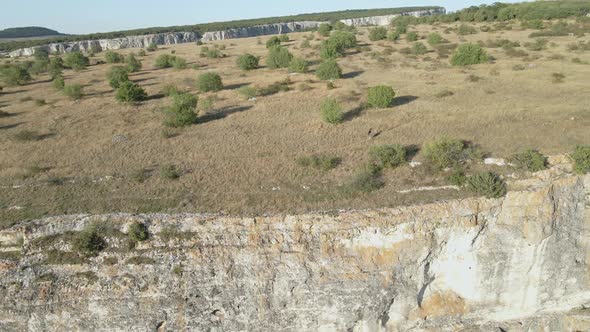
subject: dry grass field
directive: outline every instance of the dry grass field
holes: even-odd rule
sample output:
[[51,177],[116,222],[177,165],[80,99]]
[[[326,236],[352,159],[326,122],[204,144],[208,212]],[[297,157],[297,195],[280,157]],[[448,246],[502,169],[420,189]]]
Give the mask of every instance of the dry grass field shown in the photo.
[[[299,48],[304,37],[312,33],[293,33],[286,44],[292,53],[313,62],[310,73],[291,75],[285,70],[260,69],[245,72],[236,67],[236,58],[245,52],[261,56],[262,66],[268,50],[254,38],[221,41],[207,44],[224,45],[226,57],[218,59],[201,58],[197,44],[187,44],[163,47],[142,57],[143,69],[129,76],[149,93],[149,100],[133,105],[119,104],[105,79],[110,64],[95,64],[104,57],[99,53],[91,59],[93,64],[82,72],[65,71],[66,83],[83,83],[85,95],[80,101],[72,101],[53,88],[48,76],[41,76],[23,87],[5,87],[0,96],[0,110],[9,114],[0,118],[0,229],[19,220],[47,215],[114,212],[221,212],[234,214],[293,213],[312,210],[369,208],[412,204],[470,196],[467,190],[440,190],[399,193],[418,186],[447,186],[446,174],[421,167],[404,166],[383,172],[385,186],[370,193],[344,194],[341,188],[367,161],[370,146],[395,143],[419,147],[425,142],[443,136],[464,139],[478,145],[488,156],[505,157],[524,148],[534,148],[545,154],[567,153],[577,144],[590,144],[590,52],[569,51],[566,45],[580,41],[589,41],[589,37],[548,37],[547,48],[536,52],[520,46],[527,56],[510,56],[501,48],[486,48],[493,62],[466,67],[454,67],[423,41],[431,51],[421,56],[405,55],[402,50],[412,44],[405,40],[369,42],[368,29],[360,28],[358,37],[361,48],[338,60],[345,77],[335,81],[333,90],[312,73],[320,59],[317,48]],[[200,94],[199,99],[214,98],[213,108],[200,112],[198,123],[181,129],[164,128],[162,111],[172,100],[159,92],[169,84],[197,94],[196,77],[207,71],[219,72],[226,87],[221,92]],[[532,30],[521,30],[515,22],[513,30],[483,32],[462,36],[444,30],[458,24],[420,25],[412,29],[424,37],[435,30],[452,43],[506,39],[524,44],[534,40],[528,37]],[[364,109],[368,87],[382,84],[391,85],[397,93],[393,105],[385,109]],[[239,88],[247,85],[263,87],[289,78],[291,90],[247,101],[240,95]],[[346,109],[345,121],[337,126],[323,122],[319,110],[321,99],[334,96]],[[296,159],[313,154],[326,154],[341,157],[342,163],[330,172],[298,166]],[[156,56],[173,52],[188,61],[188,69],[155,69]],[[159,170],[166,165],[175,165],[182,171],[179,179],[165,179]],[[24,130],[36,131],[42,135],[38,141],[20,141],[14,137]],[[553,73],[563,74],[563,82],[555,83]],[[146,170],[147,178],[138,182],[137,173]],[[369,141],[367,134],[370,129],[380,134]],[[322,38],[316,33],[312,46],[320,43]],[[494,170],[500,173],[515,172],[508,168]],[[121,50],[122,55],[139,50]],[[422,160],[419,152],[413,160]],[[471,168],[486,168],[480,164]]]

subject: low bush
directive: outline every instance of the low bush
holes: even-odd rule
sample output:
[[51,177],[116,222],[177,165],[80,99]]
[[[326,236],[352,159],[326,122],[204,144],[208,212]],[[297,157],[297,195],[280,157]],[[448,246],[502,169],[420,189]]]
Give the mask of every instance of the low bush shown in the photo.
[[261,87],[256,90],[258,96],[266,96],[276,94],[276,93],[290,91],[290,86],[292,83],[291,81],[288,77],[287,79],[273,83],[265,87]]
[[473,26],[465,24],[461,24],[458,28],[457,30],[457,34],[460,35],[464,35],[477,34],[477,31]]
[[257,92],[256,88],[249,86],[242,86],[238,91],[243,97],[246,100],[248,100],[256,97],[257,96]]
[[316,75],[319,79],[324,80],[329,80],[338,79],[342,77],[342,70],[335,60],[330,59],[322,62],[318,67],[316,71]]
[[335,156],[325,155],[311,155],[313,156],[302,157],[297,160],[297,164],[303,167],[310,167],[325,171],[327,171],[335,168],[342,162],[341,158]]
[[307,61],[302,58],[296,57],[294,57],[291,61],[289,65],[288,69],[290,73],[303,73],[307,72],[308,66],[308,65]]
[[242,70],[253,70],[258,68],[260,58],[251,54],[245,54],[238,57],[237,62],[238,67]]
[[393,145],[385,145],[375,146],[371,147],[369,151],[369,155],[372,161],[383,168],[395,168],[407,162],[406,150],[404,147],[398,144]]
[[172,107],[170,107],[165,110],[166,116],[165,125],[172,127],[182,127],[191,125],[196,123],[198,114],[196,108],[198,104],[198,98],[192,94],[186,93],[177,93],[172,95],[174,103]]
[[428,51],[427,47],[422,43],[421,42],[417,42],[415,43],[414,43],[411,50],[412,54],[417,55],[423,55],[427,53]]
[[74,239],[72,244],[74,249],[80,254],[84,256],[95,256],[101,251],[106,248],[106,244],[105,240],[101,237],[99,231],[96,226],[86,226],[86,228],[77,234]]
[[325,122],[332,124],[338,124],[342,122],[344,118],[344,114],[340,105],[335,98],[327,98],[321,102],[320,107],[322,117]]
[[341,31],[336,31],[326,40],[321,44],[320,49],[320,53],[322,58],[327,59],[333,58],[340,57],[344,55],[345,50],[356,47],[357,46],[357,42],[355,34],[351,32]]
[[271,69],[284,68],[288,67],[293,57],[292,55],[286,48],[279,45],[280,46],[274,46],[270,48],[266,61],[267,67]]
[[160,172],[161,177],[166,179],[170,179],[172,180],[177,179],[181,176],[182,172],[174,165],[166,165],[161,167]]
[[118,53],[108,50],[110,51],[106,51],[104,56],[105,60],[106,63],[110,64],[117,63],[121,63],[125,61],[125,60],[124,56]]
[[143,50],[139,50],[138,55],[141,57],[145,57],[147,55],[145,50],[141,49]]
[[201,74],[198,78],[197,83],[197,87],[200,92],[219,91],[223,89],[223,85],[222,80],[219,74],[212,72]]
[[153,43],[150,43],[146,49],[148,52],[152,52],[156,51],[158,47],[157,44]]
[[484,172],[473,175],[467,178],[467,184],[468,188],[477,194],[479,194],[489,198],[499,198],[506,195],[507,191],[506,186],[504,182],[498,175],[491,172]]
[[432,33],[428,36],[427,40],[428,44],[432,45],[430,46],[435,46],[444,42],[445,41],[441,35],[437,33]]
[[386,39],[388,31],[385,27],[374,27],[369,30],[369,39],[372,41],[377,41]]
[[451,59],[451,64],[457,66],[461,66],[477,64],[484,63],[488,61],[488,57],[484,49],[477,44],[467,43],[459,46],[455,51]]
[[311,44],[309,40],[307,39],[306,39],[302,41],[300,45],[300,48],[304,49],[309,48],[311,48]]
[[221,58],[224,57],[223,53],[218,49],[208,49],[210,48],[206,46],[202,46],[204,47],[201,47],[200,57],[205,57],[211,59]]
[[457,166],[459,163],[465,159],[465,143],[460,140],[443,137],[436,140],[426,143],[422,149],[422,153],[425,159],[436,168],[441,169]]
[[401,36],[399,32],[395,31],[390,31],[387,36],[387,40],[392,41],[392,42],[395,41],[399,40],[400,36]]
[[586,146],[577,146],[574,151],[570,155],[570,156],[574,162],[574,171],[579,174],[585,174],[590,173],[590,146],[588,145]]
[[457,168],[453,170],[453,172],[447,177],[447,181],[451,184],[460,187],[464,185],[467,181],[467,178],[464,172],[461,168]]
[[120,83],[119,87],[117,89],[115,97],[119,102],[128,103],[132,103],[144,100],[147,98],[147,94],[144,89],[137,84],[130,81],[125,81]]
[[140,71],[142,67],[142,63],[136,58],[134,54],[131,54],[127,56],[126,60],[125,60],[128,71],[131,72],[131,73]]
[[517,153],[511,156],[508,160],[511,164],[514,164],[517,168],[528,171],[535,172],[543,170],[547,168],[547,157],[535,150],[529,149],[524,151]]
[[390,106],[395,96],[394,90],[389,86],[380,85],[382,86],[377,86],[369,88],[368,93],[367,101],[372,107],[379,108],[386,108]]
[[88,66],[90,62],[88,57],[84,56],[81,52],[71,52],[73,53],[68,53],[64,58],[64,65],[76,71],[84,70]]
[[38,141],[40,140],[44,137],[36,131],[24,130],[18,132],[12,137],[17,141],[25,142],[28,141]]
[[124,82],[130,81],[129,80],[128,73],[128,69],[127,67],[119,66],[114,66],[108,71],[107,75],[107,79],[111,88],[116,89]]
[[173,56],[166,54],[161,54],[156,58],[155,65],[156,68],[161,69],[165,68],[169,68],[173,66],[173,62],[174,56]]
[[12,86],[23,85],[31,81],[31,76],[26,69],[15,65],[11,65],[3,68],[0,67],[0,75],[4,83],[8,86]]
[[551,78],[553,83],[563,83],[565,78],[565,75],[561,73],[552,73]]
[[409,42],[413,42],[417,41],[419,37],[417,33],[412,31],[408,32],[407,32],[406,36],[406,40]]
[[72,100],[78,100],[82,98],[83,96],[83,89],[82,85],[78,84],[69,84],[71,85],[66,85],[63,90],[65,95],[71,99]]
[[171,61],[172,67],[174,67],[176,69],[185,69],[187,68],[187,64],[186,60],[180,57],[174,56]]
[[528,42],[523,45],[529,50],[532,51],[541,51],[547,48],[547,46],[548,40],[543,38],[539,38],[532,42]]
[[49,76],[53,79],[54,79],[59,76],[63,76],[63,72],[64,64],[63,59],[60,57],[54,57],[49,60],[49,63],[47,69]]
[[145,241],[149,238],[149,234],[147,226],[143,223],[138,222],[134,222],[129,226],[128,231],[128,235],[130,239],[131,240],[135,242],[140,242]]
[[282,34],[279,36],[280,42],[289,42],[290,40],[289,35],[287,34]]
[[65,85],[65,81],[63,77],[62,76],[58,76],[53,79],[52,84],[55,89],[59,91],[61,91],[64,89]]
[[384,183],[382,177],[382,170],[378,165],[370,164],[364,168],[356,174],[354,175],[352,179],[348,184],[344,186],[345,193],[352,194],[359,192],[365,193],[369,193],[379,189],[383,187]]
[[266,48],[270,49],[274,47],[282,45],[281,44],[281,40],[278,36],[274,36],[267,40],[266,44]]
[[322,36],[325,37],[329,37],[331,30],[332,32],[332,27],[330,24],[326,23],[321,23],[318,29],[318,33]]

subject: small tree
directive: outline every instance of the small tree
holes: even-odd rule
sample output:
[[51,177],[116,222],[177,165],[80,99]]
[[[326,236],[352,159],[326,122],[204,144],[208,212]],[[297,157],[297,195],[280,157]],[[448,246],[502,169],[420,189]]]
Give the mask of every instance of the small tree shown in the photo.
[[137,59],[133,53],[132,53],[128,55],[125,62],[126,62],[127,68],[131,73],[136,72],[138,72],[142,67],[142,63]]
[[129,80],[128,73],[128,69],[127,67],[119,66],[113,66],[109,71],[107,74],[107,79],[111,88],[116,89],[118,89],[123,82],[128,82]]
[[237,59],[237,63],[238,67],[242,70],[253,70],[258,68],[260,58],[251,54],[245,54],[241,56]]
[[121,82],[116,92],[115,98],[120,102],[127,103],[131,103],[141,101],[147,98],[147,94],[144,89],[135,83],[129,81]]
[[117,63],[121,63],[125,61],[125,60],[124,56],[118,53],[108,50],[110,51],[105,52],[104,59],[105,57],[105,62],[110,64]]
[[372,41],[376,41],[383,40],[387,38],[387,29],[384,27],[376,27],[369,30],[369,39]]
[[78,52],[74,52],[67,54],[64,58],[64,65],[76,71],[84,70],[88,66],[90,62],[88,57],[84,56],[82,52],[76,51]]
[[320,103],[320,108],[323,120],[328,123],[333,124],[338,124],[342,122],[344,118],[344,114],[343,113],[342,108],[335,98],[328,98],[324,100]]
[[318,33],[322,36],[324,37],[328,37],[329,36],[332,29],[332,27],[330,24],[326,23],[321,23],[318,29]]
[[379,108],[385,108],[390,106],[395,96],[395,93],[392,87],[388,86],[381,85],[379,86],[371,87],[368,91],[368,102],[372,107]]
[[480,45],[471,43],[461,44],[455,51],[451,59],[451,64],[457,66],[461,66],[477,64],[484,63],[488,61],[488,57],[484,49]]
[[83,87],[79,84],[72,84],[70,85],[66,85],[63,90],[65,95],[69,97],[72,100],[78,100],[82,98],[83,96]]
[[326,60],[321,63],[318,67],[316,71],[317,77],[322,80],[329,80],[338,79],[342,77],[342,71],[340,67],[335,60],[331,59],[330,60]]
[[166,116],[165,125],[172,127],[181,127],[190,125],[195,123],[197,119],[197,115],[196,109],[198,102],[198,98],[195,96],[188,93],[178,93],[173,95],[174,105],[166,110]]
[[398,144],[393,145],[385,145],[375,146],[371,147],[369,151],[369,155],[372,161],[384,168],[395,168],[401,165],[406,162],[406,149],[402,146]]
[[289,65],[293,57],[291,53],[284,47],[280,46],[274,46],[269,49],[269,53],[266,61],[268,68],[272,69],[283,68],[287,68]]
[[197,86],[199,91],[204,92],[215,91],[219,91],[223,89],[223,85],[222,80],[219,74],[212,72],[208,72],[210,73],[205,73],[199,76],[198,79]]
[[303,73],[307,72],[308,66],[308,65],[307,61],[301,58],[296,57],[291,60],[291,61],[288,69],[290,73]]
[[266,44],[266,48],[270,49],[274,47],[282,45],[281,44],[281,40],[278,36],[274,36],[267,40]]

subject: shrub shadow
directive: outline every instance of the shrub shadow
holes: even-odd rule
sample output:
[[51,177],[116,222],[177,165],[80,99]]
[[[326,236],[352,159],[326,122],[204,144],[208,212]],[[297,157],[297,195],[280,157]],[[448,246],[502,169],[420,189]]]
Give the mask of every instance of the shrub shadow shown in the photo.
[[364,110],[366,109],[365,105],[360,105],[344,113],[343,118],[344,121],[350,121],[357,117],[361,115]]
[[359,76],[365,72],[360,70],[359,71],[355,71],[344,74],[342,78],[347,79],[354,78]]
[[19,122],[21,123],[17,123],[8,125],[0,126],[0,130],[7,129],[15,128],[22,124],[24,124],[24,122]]
[[200,124],[209,122],[222,119],[232,114],[242,112],[248,110],[252,108],[252,106],[239,106],[237,107],[231,107],[223,108],[219,110],[206,114],[198,118],[196,123]]
[[238,83],[236,84],[228,85],[224,87],[224,90],[233,90],[238,89],[242,87],[250,85],[252,83]]
[[407,159],[407,160],[411,161],[413,158],[417,156],[420,151],[420,146],[416,145],[417,144],[414,144],[406,146],[405,147]]
[[167,96],[161,93],[156,93],[158,94],[150,95],[144,99],[146,100],[144,101],[155,100],[161,99]]
[[393,101],[392,104],[392,106],[400,106],[408,104],[414,101],[419,98],[417,96],[407,95],[405,96],[396,97]]

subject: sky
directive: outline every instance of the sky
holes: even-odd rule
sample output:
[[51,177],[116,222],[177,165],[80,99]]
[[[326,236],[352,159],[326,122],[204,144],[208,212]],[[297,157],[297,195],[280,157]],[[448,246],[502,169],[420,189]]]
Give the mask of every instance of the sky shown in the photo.
[[[71,0],[0,0],[0,29],[12,27],[35,26],[45,27],[69,34],[82,34],[96,32],[104,32],[161,26],[184,25],[242,19],[350,9],[384,8],[416,6],[440,5],[451,11],[475,5],[490,4],[497,1],[473,0],[414,0],[410,1],[376,0],[289,0],[285,1],[269,0],[206,0]],[[504,0],[501,2],[519,2],[511,0]]]

